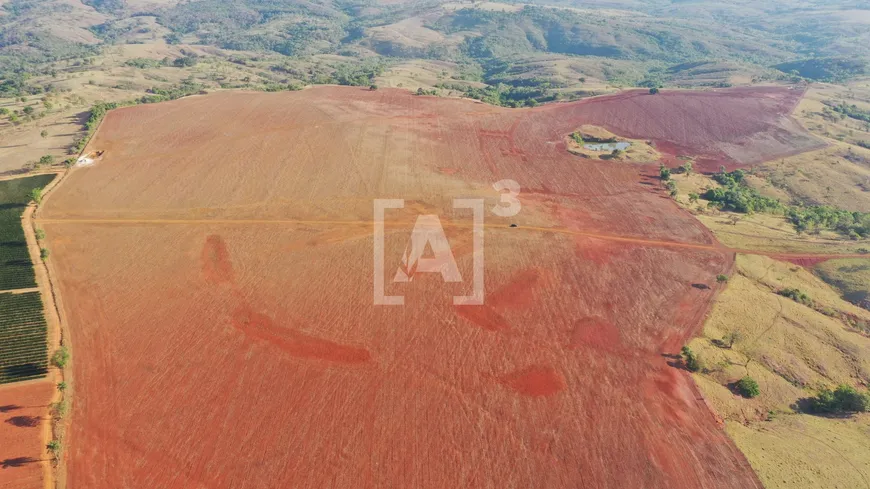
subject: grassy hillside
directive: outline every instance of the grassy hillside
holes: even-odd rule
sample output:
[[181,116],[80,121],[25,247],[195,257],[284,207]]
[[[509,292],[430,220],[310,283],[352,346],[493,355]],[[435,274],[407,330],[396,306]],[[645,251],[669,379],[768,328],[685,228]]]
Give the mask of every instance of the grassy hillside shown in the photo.
[[[802,268],[762,257],[738,255],[735,270],[704,328],[703,335],[689,345],[701,358],[702,372],[696,375],[697,383],[715,411],[725,420],[725,428],[768,488],[826,488],[862,486],[864,474],[870,471],[870,414],[826,416],[809,412],[805,406],[822,388],[845,384],[865,391],[870,379],[870,342],[863,325],[870,324],[870,313],[840,299],[839,293]],[[754,398],[742,397],[734,384],[747,375],[759,384],[759,395]],[[811,303],[803,304],[781,294],[787,288],[798,289],[811,299]],[[729,348],[730,339],[735,333],[737,338]]]
[[[170,44],[203,45],[218,49],[210,53],[230,56],[239,51],[282,55],[278,65],[289,64],[302,70],[314,55],[340,55],[358,58],[373,56],[407,59],[428,59],[481,65],[485,71],[512,62],[517,56],[564,55],[579,58],[599,58],[594,64],[608,82],[623,85],[700,85],[719,86],[797,75],[813,79],[841,79],[865,72],[870,19],[846,0],[825,3],[778,0],[761,6],[746,2],[724,5],[717,2],[674,3],[655,0],[627,2],[591,2],[578,9],[571,2],[543,2],[523,7],[515,4],[414,1],[385,4],[372,1],[329,0],[321,2],[264,0],[160,2],[142,2],[135,0],[10,0],[1,5],[0,30],[0,78],[7,96],[39,90],[27,84],[27,77],[57,69],[57,61],[84,59],[101,54],[107,45],[145,43],[161,40]],[[491,83],[529,83],[529,76],[513,76],[508,69],[496,69]],[[632,69],[607,69],[606,60],[632,63]],[[538,78],[552,82],[544,71]]]
[[844,299],[864,309],[870,310],[870,259],[860,259],[837,259],[821,263],[815,267],[815,272],[826,282],[832,285],[842,293]]

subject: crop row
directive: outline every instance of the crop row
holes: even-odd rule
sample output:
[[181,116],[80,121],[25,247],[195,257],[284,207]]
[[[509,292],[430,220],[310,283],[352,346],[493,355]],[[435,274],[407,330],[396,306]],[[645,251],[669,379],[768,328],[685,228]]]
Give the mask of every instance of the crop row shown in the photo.
[[29,351],[36,349],[45,349],[46,345],[46,336],[43,332],[37,331],[30,334],[18,336],[11,338],[4,338],[0,339],[4,347],[0,355],[0,364],[6,363],[7,359],[19,353]]
[[42,300],[38,291],[19,294],[0,293],[0,384],[38,378],[45,375],[48,366],[47,325],[44,317]]
[[[0,294],[0,384],[37,378],[45,376],[48,365],[47,330],[40,293],[33,292],[22,294]],[[0,290],[6,290],[35,287],[35,277],[22,226],[21,217],[32,197],[33,190],[45,187],[55,176],[41,175],[33,177],[0,181]]]
[[44,321],[42,303],[38,293],[34,292],[30,292],[25,294],[18,294],[19,300],[4,302],[3,298],[0,298],[0,329],[17,324],[24,324]]
[[0,290],[8,290],[35,287],[35,281],[33,267],[27,247],[21,221],[21,217],[28,203],[31,199],[31,192],[35,189],[44,187],[53,179],[55,175],[39,175],[31,177],[0,181]]

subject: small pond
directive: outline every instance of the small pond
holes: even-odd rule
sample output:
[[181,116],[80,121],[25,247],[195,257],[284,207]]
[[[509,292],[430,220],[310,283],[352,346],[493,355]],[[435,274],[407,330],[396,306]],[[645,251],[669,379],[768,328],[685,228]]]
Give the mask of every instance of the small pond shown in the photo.
[[584,148],[591,151],[595,151],[599,152],[606,151],[612,152],[613,150],[617,150],[624,151],[631,146],[631,142],[618,142],[614,143],[588,143],[584,144]]

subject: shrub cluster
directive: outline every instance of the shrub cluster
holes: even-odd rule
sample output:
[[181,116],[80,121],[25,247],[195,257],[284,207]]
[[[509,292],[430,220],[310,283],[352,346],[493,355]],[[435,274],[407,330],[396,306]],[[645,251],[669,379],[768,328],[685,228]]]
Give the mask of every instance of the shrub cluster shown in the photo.
[[714,203],[722,209],[737,212],[750,214],[755,212],[778,213],[783,212],[784,206],[776,199],[761,196],[758,192],[745,184],[744,180],[745,174],[741,169],[730,173],[723,170],[712,177],[723,187],[711,189],[703,194],[703,198]]
[[552,92],[545,86],[537,86],[533,87],[508,85],[500,83],[483,87],[474,87],[459,83],[443,82],[435,86],[439,88],[461,91],[463,96],[482,101],[489,104],[508,107],[535,106],[541,103],[550,102],[558,99],[557,92]]
[[821,390],[816,397],[810,399],[809,406],[809,411],[817,413],[843,413],[866,412],[870,409],[870,392],[866,393],[861,392],[850,386],[841,384],[836,389],[832,390],[826,388]]
[[856,120],[866,122],[870,122],[870,111],[863,110],[853,104],[852,105],[842,102],[839,104],[834,104],[826,103],[833,111]]
[[831,230],[853,239],[870,238],[870,213],[853,212],[828,206],[786,206],[776,199],[762,196],[754,189],[745,184],[745,173],[741,170],[727,172],[723,169],[713,177],[722,187],[707,190],[702,197],[722,209],[742,213],[762,212],[776,214],[784,214],[798,232],[817,232],[823,229]]
[[786,297],[806,306],[812,307],[814,303],[812,299],[805,293],[799,289],[795,288],[784,288],[777,292],[780,295]]
[[64,368],[69,361],[69,352],[66,347],[61,346],[58,350],[57,349],[52,357],[52,363],[59,368]]
[[736,387],[737,391],[744,397],[748,398],[752,398],[757,397],[760,393],[759,384],[752,378],[747,376],[741,379],[737,382]]
[[797,231],[802,232],[829,229],[854,239],[870,237],[870,213],[852,212],[828,206],[810,206],[806,207],[792,207],[788,209],[786,215]]
[[79,153],[83,150],[91,136],[105,116],[108,111],[121,106],[121,104],[114,102],[97,102],[91,109],[88,120],[85,122],[86,134],[85,136],[77,140],[75,144],[70,151],[73,153]]
[[683,359],[685,366],[689,371],[696,372],[700,371],[700,362],[698,357],[688,346],[684,346],[681,351]]

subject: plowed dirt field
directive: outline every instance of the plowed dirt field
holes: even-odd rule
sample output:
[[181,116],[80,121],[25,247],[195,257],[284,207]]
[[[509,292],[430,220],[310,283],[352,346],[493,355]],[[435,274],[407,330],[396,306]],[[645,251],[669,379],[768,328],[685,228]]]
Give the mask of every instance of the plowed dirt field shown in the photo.
[[49,414],[49,406],[55,386],[47,380],[40,380],[0,386],[0,489],[43,489],[47,466],[50,462],[42,440],[43,421]]
[[[715,275],[730,272],[734,255],[720,248],[703,226],[665,197],[651,177],[658,167],[581,159],[565,151],[564,137],[582,124],[599,124],[625,136],[647,138],[718,161],[747,162],[819,143],[791,125],[787,114],[800,93],[783,89],[633,94],[526,110],[501,109],[467,101],[414,96],[404,91],[326,87],[291,93],[224,93],[111,111],[88,148],[106,152],[94,166],[75,169],[44,203],[40,213],[72,336],[75,395],[67,452],[70,488],[457,488],[749,488],[761,485],[685,374],[670,359],[699,328],[717,289]],[[410,283],[393,283],[418,214],[439,214],[464,282],[444,284],[439,274],[417,273]],[[474,259],[471,211],[453,209],[453,198],[485,198],[485,305],[454,307],[451,296],[469,293]],[[404,306],[373,305],[373,200],[377,198],[405,199],[405,209],[387,211],[384,262],[387,294],[404,295]],[[490,213],[500,197],[491,184],[504,178],[520,183],[522,210],[513,218]]]

